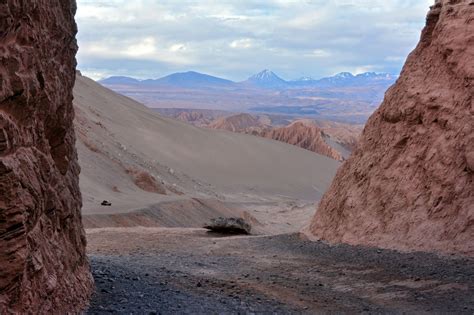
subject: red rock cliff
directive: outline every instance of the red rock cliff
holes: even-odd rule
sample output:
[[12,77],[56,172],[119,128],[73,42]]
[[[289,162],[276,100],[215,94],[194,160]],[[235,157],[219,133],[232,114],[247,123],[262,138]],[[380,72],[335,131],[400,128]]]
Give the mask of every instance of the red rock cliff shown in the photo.
[[441,0],[431,8],[419,44],[408,58],[398,81],[386,94],[384,102],[368,121],[357,149],[345,164],[340,168],[332,185],[323,198],[310,226],[311,233],[318,238],[332,242],[370,245],[394,249],[451,252],[474,255],[474,43],[474,0]]
[[77,160],[73,122],[72,91],[75,79],[76,29],[74,18],[76,7],[74,0],[34,0],[28,1],[6,0],[0,2],[0,313],[53,313],[57,314],[77,311],[85,305],[92,289],[92,280],[85,252],[86,241],[81,221],[81,197],[78,184],[79,166]]

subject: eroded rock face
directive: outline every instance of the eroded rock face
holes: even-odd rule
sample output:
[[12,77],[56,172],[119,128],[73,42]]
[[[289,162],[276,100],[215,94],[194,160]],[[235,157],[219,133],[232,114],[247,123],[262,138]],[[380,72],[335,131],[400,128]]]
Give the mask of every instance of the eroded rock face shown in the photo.
[[0,2],[0,264],[0,313],[61,313],[77,311],[85,305],[93,286],[85,251],[86,242],[80,214],[81,198],[78,184],[79,166],[77,160],[73,122],[72,91],[75,79],[76,29],[74,18],[76,7],[74,0],[35,0],[29,1],[8,0]]
[[449,252],[474,255],[474,172],[473,168],[474,130],[474,0],[443,0],[436,3],[429,12],[426,25],[417,48],[411,53],[397,82],[387,93],[384,102],[368,121],[357,149],[339,171],[332,185],[322,200],[310,227],[310,232],[318,238],[332,242],[341,242],[407,250],[419,250]]
[[[258,118],[246,113],[243,113],[217,119],[208,125],[207,128],[225,130],[235,132],[250,134],[275,140],[297,146],[319,154],[324,155],[339,161],[343,160],[342,154],[333,148],[325,141],[324,137],[327,136],[324,131],[313,122],[309,120],[297,120],[287,126],[279,127],[273,127],[269,124],[265,124]],[[331,123],[331,131],[342,128],[335,128],[336,123]],[[354,135],[354,139],[358,138]]]
[[342,155],[325,142],[323,131],[313,123],[306,123],[303,121],[296,121],[288,126],[263,130],[259,134],[260,136],[283,142],[297,146],[334,159],[339,161],[343,161]]

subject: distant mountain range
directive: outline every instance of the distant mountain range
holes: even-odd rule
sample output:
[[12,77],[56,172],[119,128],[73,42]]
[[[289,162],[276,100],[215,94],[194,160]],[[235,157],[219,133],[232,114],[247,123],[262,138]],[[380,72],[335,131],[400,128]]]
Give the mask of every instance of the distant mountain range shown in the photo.
[[99,83],[108,86],[118,86],[122,85],[133,86],[166,86],[195,89],[206,88],[233,88],[250,87],[268,89],[273,89],[312,88],[327,88],[356,86],[379,85],[389,86],[394,83],[398,76],[385,73],[368,72],[355,75],[348,72],[343,72],[330,77],[318,79],[314,79],[310,77],[304,77],[297,80],[287,81],[283,79],[270,70],[264,70],[241,82],[235,82],[217,77],[192,71],[171,74],[167,76],[157,79],[138,80],[130,77],[122,76],[113,76],[99,81]]
[[396,80],[397,76],[391,74],[370,72],[354,75],[348,72],[343,72],[330,77],[316,79],[309,77],[289,81],[285,80],[270,70],[264,70],[241,82],[235,82],[217,77],[192,71],[172,74],[158,79],[139,80],[124,76],[108,78],[99,82],[108,88],[139,101],[150,107],[159,108],[176,108],[222,110],[237,112],[267,113],[271,114],[288,115],[354,123],[363,123],[382,101],[385,92]]
[[187,71],[189,72],[176,73],[157,79],[137,80],[132,78],[120,76],[113,76],[98,82],[104,85],[149,85],[174,86],[184,88],[191,88],[220,87],[231,86],[235,84],[234,82],[224,79],[192,71]]
[[374,84],[393,84],[399,76],[383,73],[367,72],[355,75],[349,72],[343,72],[331,77],[328,77],[317,80],[293,81],[294,84],[301,85],[325,87],[344,86],[356,86]]

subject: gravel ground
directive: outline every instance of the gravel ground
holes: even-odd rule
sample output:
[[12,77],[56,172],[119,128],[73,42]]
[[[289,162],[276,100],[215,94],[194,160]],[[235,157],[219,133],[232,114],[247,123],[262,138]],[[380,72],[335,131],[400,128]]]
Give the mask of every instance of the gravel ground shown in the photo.
[[444,257],[423,253],[401,253],[393,251],[343,245],[331,246],[321,242],[311,242],[303,240],[296,234],[259,237],[239,237],[221,238],[210,235],[201,230],[155,229],[107,229],[88,233],[89,254],[96,283],[96,291],[87,314],[230,314],[337,313],[474,313],[474,260],[460,257]]

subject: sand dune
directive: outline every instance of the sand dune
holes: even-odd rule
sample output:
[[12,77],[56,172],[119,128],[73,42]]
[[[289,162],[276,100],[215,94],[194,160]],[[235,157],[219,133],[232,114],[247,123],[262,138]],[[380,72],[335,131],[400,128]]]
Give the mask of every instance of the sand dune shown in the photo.
[[[296,200],[317,201],[327,188],[339,165],[336,161],[290,145],[268,139],[216,130],[201,129],[179,121],[164,117],[144,106],[126,97],[117,94],[82,76],[78,76],[75,88],[76,125],[80,163],[82,170],[80,183],[84,202],[83,211],[84,215],[99,214],[124,213],[162,203],[193,198],[213,198],[228,202],[255,200],[268,201]],[[158,192],[164,187],[167,195],[146,191],[137,186],[134,174],[146,172],[159,187]],[[113,207],[100,207],[101,200],[110,200]]]

